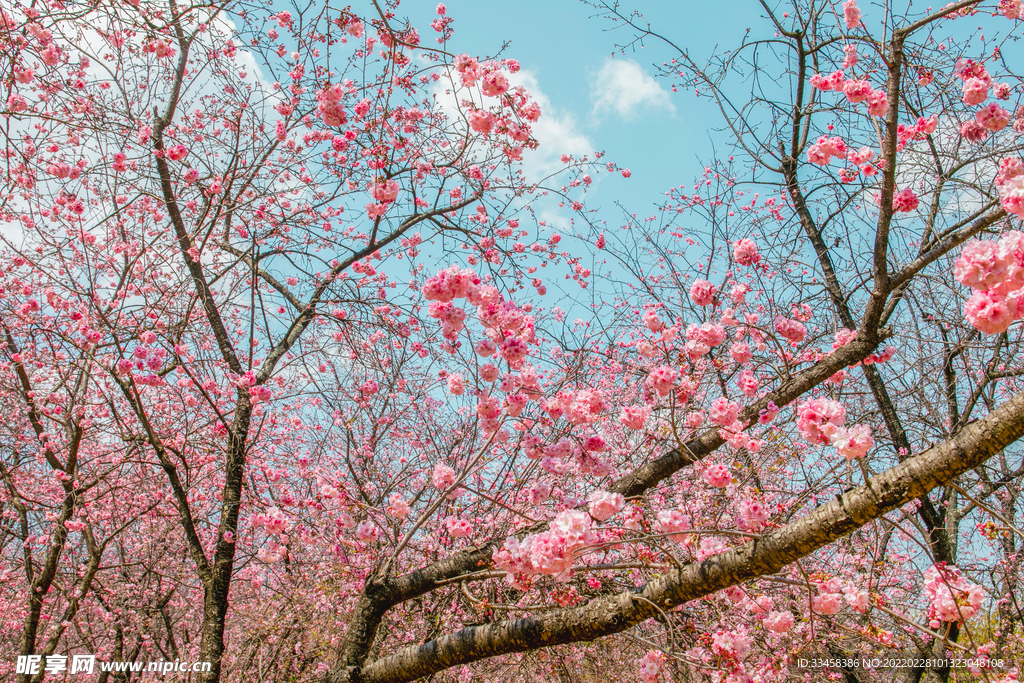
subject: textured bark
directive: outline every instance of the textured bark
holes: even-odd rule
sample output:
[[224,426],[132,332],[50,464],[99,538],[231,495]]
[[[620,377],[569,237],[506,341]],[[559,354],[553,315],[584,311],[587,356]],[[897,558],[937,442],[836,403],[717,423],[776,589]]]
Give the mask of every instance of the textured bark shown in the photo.
[[978,466],[1024,435],[1024,393],[1019,394],[989,415],[965,427],[958,435],[870,479],[866,484],[845,493],[785,527],[702,562],[684,565],[647,584],[638,594],[646,600],[635,600],[632,592],[593,600],[582,607],[554,610],[543,614],[468,628],[416,646],[411,646],[361,668],[358,680],[368,683],[403,683],[456,666],[491,657],[572,642],[587,641],[620,632],[658,614],[649,601],[667,609],[710,594],[737,583],[774,572],[927,493],[932,489]]

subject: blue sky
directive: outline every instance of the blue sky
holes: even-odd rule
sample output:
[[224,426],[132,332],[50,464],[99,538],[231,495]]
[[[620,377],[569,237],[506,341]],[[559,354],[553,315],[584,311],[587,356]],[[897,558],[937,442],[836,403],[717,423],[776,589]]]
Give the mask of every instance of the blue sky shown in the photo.
[[[713,154],[708,129],[719,124],[718,112],[705,100],[699,100],[691,93],[671,93],[671,84],[655,77],[654,62],[660,64],[667,53],[661,45],[612,54],[615,44],[629,41],[632,35],[615,28],[609,20],[594,17],[596,10],[575,0],[553,0],[512,3],[487,0],[456,0],[445,3],[455,31],[449,49],[481,56],[493,54],[507,41],[505,56],[518,59],[532,85],[547,102],[542,123],[551,127],[542,140],[542,156],[550,161],[562,153],[605,151],[607,159],[633,171],[629,180],[617,176],[603,180],[588,202],[602,208],[602,219],[617,220],[616,199],[640,215],[649,215],[669,187],[692,182]],[[752,0],[739,0],[724,14],[717,3],[642,1],[627,5],[643,13],[652,25],[698,56],[711,55],[716,45],[729,46],[739,43],[748,27],[764,26],[761,7]],[[425,42],[437,36],[427,25],[434,16],[435,1],[417,0],[403,4],[398,10],[418,27]]]

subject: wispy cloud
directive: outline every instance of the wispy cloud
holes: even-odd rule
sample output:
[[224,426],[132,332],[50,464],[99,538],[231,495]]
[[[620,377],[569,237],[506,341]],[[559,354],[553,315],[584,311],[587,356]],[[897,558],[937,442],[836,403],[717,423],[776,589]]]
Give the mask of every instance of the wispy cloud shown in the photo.
[[593,114],[600,115],[612,112],[625,119],[632,119],[641,109],[661,109],[671,112],[675,112],[668,93],[636,61],[624,59],[607,59],[595,77],[592,92]]
[[522,85],[529,91],[532,97],[541,106],[542,116],[532,127],[533,134],[539,143],[539,148],[523,154],[524,171],[528,178],[535,179],[557,171],[565,165],[559,159],[564,154],[579,158],[585,155],[592,155],[595,149],[593,142],[580,130],[576,118],[573,114],[557,109],[542,90],[536,76],[528,70],[523,69],[512,77],[513,85]]

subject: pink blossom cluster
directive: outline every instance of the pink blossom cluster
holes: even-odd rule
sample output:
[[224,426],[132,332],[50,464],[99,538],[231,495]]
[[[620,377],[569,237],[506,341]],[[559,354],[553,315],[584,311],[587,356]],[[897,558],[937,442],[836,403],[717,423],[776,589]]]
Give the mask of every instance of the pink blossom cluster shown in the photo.
[[972,105],[982,104],[987,98],[994,82],[983,65],[976,63],[971,60],[965,60],[960,63],[956,73],[962,80],[962,99],[965,104]]
[[934,115],[928,118],[919,117],[915,125],[909,125],[901,123],[897,125],[897,150],[902,151],[911,141],[922,140],[936,131],[938,123],[938,117]]
[[617,513],[623,508],[625,501],[623,496],[618,493],[614,493],[602,490],[592,492],[588,498],[589,504],[589,513],[596,521],[604,521]]
[[[844,71],[838,70],[827,76],[815,73],[810,79],[810,84],[820,90],[841,92],[854,104],[865,102],[870,116],[884,116],[888,111],[890,106],[885,91],[874,89],[869,82],[864,80],[846,79]],[[819,143],[829,138],[819,138]],[[832,156],[842,156],[842,154],[835,154]],[[815,160],[811,163],[820,163]]]
[[741,530],[755,533],[761,530],[765,525],[769,517],[768,509],[763,503],[755,498],[749,497],[745,497],[739,501],[739,509],[738,526]]
[[802,323],[796,320],[788,319],[782,316],[776,316],[774,323],[776,332],[782,337],[786,339],[792,344],[797,344],[803,341],[806,336],[806,328]]
[[999,171],[995,180],[995,184],[999,189],[1000,201],[1004,210],[1019,217],[1024,219],[1024,160],[1018,158],[1005,158],[1001,160]]
[[693,324],[687,326],[686,335],[687,341],[686,350],[691,359],[695,359],[707,354],[711,349],[723,343],[726,337],[725,327],[719,323],[706,322],[698,326]]
[[1024,317],[1024,309],[1021,290],[1024,286],[1024,234],[1019,231],[1008,231],[998,240],[974,240],[966,244],[954,267],[954,275],[959,282],[975,290],[965,305],[965,316],[974,327],[987,334],[997,334],[1006,330],[1013,321]]
[[845,23],[848,29],[853,29],[862,26],[862,16],[861,11],[858,7],[855,0],[847,0],[843,3],[844,19]]
[[908,213],[913,211],[919,206],[919,200],[916,194],[908,187],[894,195],[893,202],[893,211],[899,213]]
[[448,517],[445,521],[445,527],[449,535],[454,538],[462,538],[471,535],[473,531],[473,527],[468,520],[452,516],[454,517]]
[[848,150],[844,140],[839,136],[831,137],[822,136],[808,148],[808,161],[813,164],[825,166],[830,163],[833,157],[837,157],[842,159],[847,156]]
[[656,683],[666,664],[667,659],[664,653],[655,650],[651,650],[643,657],[637,660],[637,668],[639,679],[645,683]]
[[929,622],[932,628],[939,628],[942,622],[955,622],[968,619],[978,612],[984,599],[984,592],[981,587],[969,581],[956,566],[939,563],[929,568],[924,574],[924,591],[929,603]]
[[591,528],[591,518],[587,513],[577,510],[566,510],[557,514],[546,531],[526,536],[521,541],[511,537],[506,540],[501,550],[494,554],[495,566],[507,573],[514,584],[521,584],[520,579],[537,575],[555,576],[557,580],[568,580],[575,553],[584,547],[599,540]]
[[656,527],[659,532],[668,535],[669,538],[680,543],[688,543],[688,536],[684,533],[680,533],[691,529],[689,518],[679,508],[675,508],[659,511],[656,515]]
[[793,626],[795,622],[794,616],[789,610],[784,611],[770,611],[764,621],[764,626],[773,633],[780,635],[788,632]]
[[456,478],[454,469],[442,463],[437,463],[434,468],[432,473],[431,480],[434,487],[443,490],[448,488],[455,484]]
[[259,526],[264,528],[268,534],[280,535],[288,532],[290,519],[277,507],[271,507],[264,513],[258,513],[252,516],[251,523],[255,526]]
[[477,290],[481,280],[473,270],[463,269],[456,265],[448,268],[427,279],[422,288],[423,296],[429,301],[450,302],[457,298],[466,298],[470,296],[470,292]]
[[711,651],[724,658],[736,661],[742,660],[750,652],[750,640],[743,625],[733,630],[719,630],[712,635]]
[[315,94],[318,102],[317,109],[324,126],[332,128],[343,126],[347,121],[347,116],[341,103],[343,97],[346,93],[344,86],[338,83],[324,87]]
[[1000,0],[998,7],[999,11],[1008,19],[1015,20],[1024,19],[1024,0]]
[[835,428],[830,438],[830,442],[845,459],[850,460],[858,458],[863,458],[874,445],[872,434],[869,425],[858,424],[848,428],[840,426]]
[[761,261],[761,255],[755,242],[747,238],[743,238],[735,242],[733,246],[733,257],[737,264],[744,266],[753,266],[757,264]]
[[591,424],[598,420],[610,406],[601,389],[582,389],[577,391],[566,390],[558,393],[558,395],[545,401],[543,405],[545,412],[554,419],[564,417],[569,422],[575,425]]
[[645,383],[663,397],[671,391],[678,376],[678,371],[671,367],[666,365],[661,365],[652,369],[649,373]]
[[642,405],[638,406],[627,406],[622,408],[619,419],[622,424],[628,428],[638,430],[643,428],[652,411],[651,406]]
[[715,488],[725,488],[731,483],[732,475],[729,469],[724,465],[719,463],[708,466],[703,473],[703,478],[706,483]]
[[717,287],[710,282],[704,279],[696,279],[689,291],[691,300],[697,305],[702,307],[711,305],[717,292]]
[[356,528],[355,535],[358,540],[364,543],[372,543],[378,539],[381,534],[380,528],[372,521],[368,519],[361,522]]
[[798,408],[797,428],[802,437],[813,444],[829,444],[829,438],[837,428],[845,423],[846,412],[844,406],[836,401],[826,398],[813,398],[801,404]]

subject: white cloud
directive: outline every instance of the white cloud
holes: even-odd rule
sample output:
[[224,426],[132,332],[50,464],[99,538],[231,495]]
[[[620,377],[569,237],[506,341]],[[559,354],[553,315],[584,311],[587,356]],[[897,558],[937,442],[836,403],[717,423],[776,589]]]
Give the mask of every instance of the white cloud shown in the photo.
[[591,157],[595,149],[593,142],[579,130],[576,117],[570,113],[558,110],[542,90],[536,77],[531,71],[525,69],[511,76],[510,81],[515,85],[522,85],[528,90],[532,97],[541,107],[542,115],[538,121],[532,124],[532,131],[540,146],[535,150],[527,151],[523,156],[524,172],[529,179],[535,180],[556,172],[565,166],[559,159],[565,153],[578,159],[586,155]]
[[[559,110],[541,89],[538,79],[531,71],[523,69],[514,74],[507,74],[511,85],[524,87],[540,106],[542,114],[538,121],[530,124],[532,134],[539,144],[537,149],[524,151],[521,164],[527,180],[531,182],[540,182],[545,178],[560,171],[566,166],[560,159],[564,153],[577,158],[592,156],[596,148],[591,140],[579,130],[576,117],[572,113]],[[453,90],[451,84],[443,81],[433,87],[433,99],[443,111],[453,118],[460,115],[459,100],[472,95],[460,85]]]
[[597,115],[611,111],[616,112],[620,117],[628,119],[636,115],[638,109],[665,109],[674,113],[674,108],[666,91],[635,61],[620,59],[607,59],[595,78],[592,98],[594,103],[592,112]]

